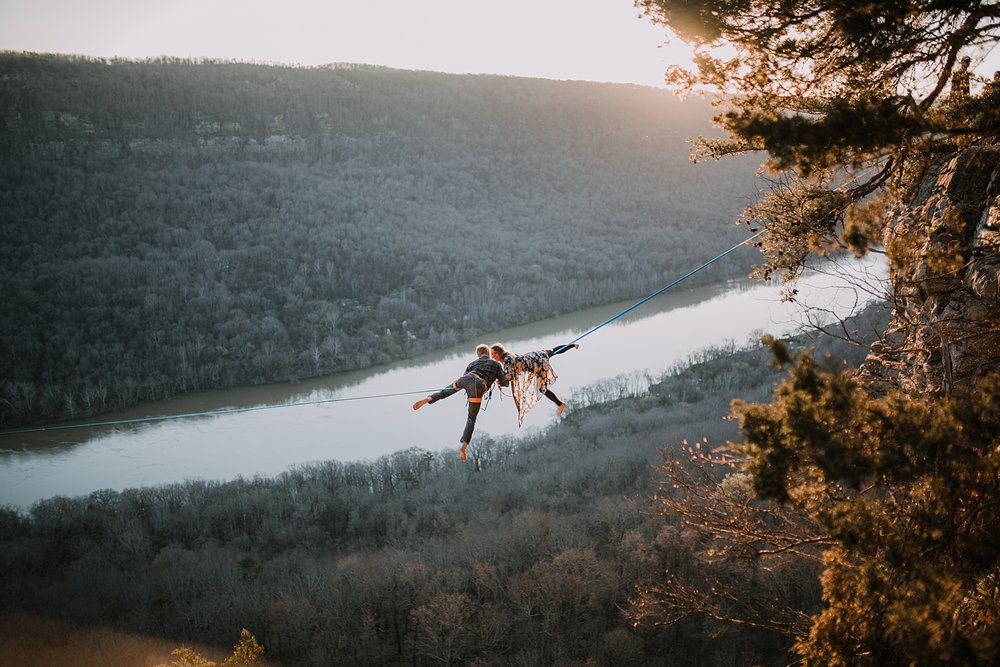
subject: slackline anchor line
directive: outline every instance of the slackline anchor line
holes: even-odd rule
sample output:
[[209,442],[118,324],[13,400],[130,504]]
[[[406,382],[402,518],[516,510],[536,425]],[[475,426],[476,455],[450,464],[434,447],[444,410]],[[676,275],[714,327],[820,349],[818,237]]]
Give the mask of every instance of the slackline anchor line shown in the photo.
[[0,436],[51,431],[147,423],[199,417],[218,416],[242,413],[321,404],[403,396],[410,395],[431,393],[439,390],[434,389],[425,391],[411,391],[326,399],[238,408],[226,408],[201,412],[195,412],[172,415],[155,416],[77,424],[69,424],[35,427],[0,431]]
[[[303,406],[404,396],[420,394],[427,395],[439,390],[435,390],[399,392],[336,398],[239,408],[228,408],[198,412],[76,424],[63,424],[6,430],[0,430],[0,436],[4,436],[51,431],[116,426],[156,422],[201,417],[208,417]],[[582,334],[569,343],[559,348],[555,352],[564,350],[667,291],[762,235],[768,230],[764,229],[721,253],[612,317]]]
[[568,343],[553,351],[556,354],[567,349],[579,341],[641,306],[716,262],[765,233],[767,229],[762,229],[752,236],[709,260],[638,302],[584,333]]

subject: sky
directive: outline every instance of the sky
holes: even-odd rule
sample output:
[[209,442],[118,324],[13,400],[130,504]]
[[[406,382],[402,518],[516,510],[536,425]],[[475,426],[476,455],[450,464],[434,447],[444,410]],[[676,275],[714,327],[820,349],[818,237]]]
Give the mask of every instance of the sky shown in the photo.
[[[669,42],[666,30],[641,17],[631,0],[350,0],[0,0],[0,50],[133,58],[173,56],[312,66],[340,62],[358,62],[404,69],[630,83],[662,87],[664,70],[671,64],[690,65],[690,49],[678,40]],[[995,49],[976,69],[979,76],[990,77],[1000,66],[1000,49]]]
[[161,56],[201,57],[310,66],[338,62],[358,62],[407,69],[630,83],[663,87],[663,72],[670,63],[689,62],[690,52],[680,41],[664,46],[668,33],[640,17],[631,0],[511,0],[484,2],[477,0],[153,0],[0,0],[0,50],[137,58]]

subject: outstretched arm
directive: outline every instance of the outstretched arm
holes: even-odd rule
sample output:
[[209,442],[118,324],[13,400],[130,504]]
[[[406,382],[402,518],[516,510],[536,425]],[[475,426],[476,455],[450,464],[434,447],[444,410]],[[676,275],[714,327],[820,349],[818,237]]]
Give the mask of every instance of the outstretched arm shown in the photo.
[[571,343],[558,346],[552,349],[546,350],[545,351],[548,357],[552,358],[551,357],[562,353],[567,351],[571,349],[577,349],[580,347],[578,343]]

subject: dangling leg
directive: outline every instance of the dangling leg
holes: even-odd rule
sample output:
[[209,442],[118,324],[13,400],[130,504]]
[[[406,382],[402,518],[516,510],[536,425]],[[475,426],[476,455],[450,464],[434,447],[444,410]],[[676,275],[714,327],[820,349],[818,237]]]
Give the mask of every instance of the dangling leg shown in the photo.
[[567,404],[561,401],[550,389],[546,389],[544,395],[558,406],[557,409],[557,415],[561,416]]
[[464,461],[468,458],[466,451],[471,441],[477,419],[481,408],[482,398],[486,390],[485,382],[473,375],[466,375],[456,381],[455,385],[461,387],[466,390],[468,405],[468,412],[467,421],[461,439],[460,460]]
[[460,460],[465,461],[467,457],[466,450],[471,441],[477,418],[479,414],[481,406],[481,399],[477,400],[470,397],[468,404],[468,415],[466,424],[461,439]]

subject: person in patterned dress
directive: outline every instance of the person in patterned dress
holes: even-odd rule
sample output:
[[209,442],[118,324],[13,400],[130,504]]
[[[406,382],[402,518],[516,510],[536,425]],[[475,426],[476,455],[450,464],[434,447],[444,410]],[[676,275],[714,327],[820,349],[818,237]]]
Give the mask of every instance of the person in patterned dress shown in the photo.
[[508,350],[499,341],[490,346],[490,352],[493,359],[501,363],[504,367],[518,413],[519,425],[523,423],[526,413],[544,396],[557,405],[557,414],[561,416],[567,404],[560,400],[549,387],[558,377],[550,363],[551,357],[569,350],[580,348],[578,343],[560,345],[552,348],[519,355]]

